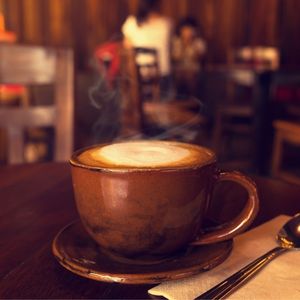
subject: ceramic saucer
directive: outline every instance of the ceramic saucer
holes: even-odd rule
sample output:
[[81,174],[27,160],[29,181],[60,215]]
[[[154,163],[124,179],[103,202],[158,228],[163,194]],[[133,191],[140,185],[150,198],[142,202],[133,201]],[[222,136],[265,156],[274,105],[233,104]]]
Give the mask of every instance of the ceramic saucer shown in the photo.
[[82,226],[79,220],[67,226],[60,231],[55,238],[52,244],[52,250],[55,257],[61,265],[70,271],[78,275],[98,281],[115,282],[130,284],[153,283],[159,283],[163,281],[184,278],[213,268],[224,261],[228,256],[232,249],[233,241],[231,240],[210,245],[190,247],[183,252],[169,259],[156,264],[148,264],[142,265],[126,262],[121,262],[114,259],[108,255],[91,239]]

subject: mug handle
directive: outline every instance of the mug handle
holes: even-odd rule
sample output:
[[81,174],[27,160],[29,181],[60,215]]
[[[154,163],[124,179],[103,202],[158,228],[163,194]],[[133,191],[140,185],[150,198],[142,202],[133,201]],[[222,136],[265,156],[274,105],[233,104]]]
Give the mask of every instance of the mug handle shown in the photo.
[[243,186],[247,190],[248,194],[248,198],[246,203],[243,209],[237,217],[227,224],[219,226],[214,231],[214,228],[209,228],[209,232],[199,236],[196,240],[191,243],[191,245],[201,245],[214,243],[219,242],[230,239],[242,232],[252,223],[257,214],[259,207],[259,202],[256,185],[251,179],[242,174],[238,172],[234,171],[235,172],[222,172],[218,174],[217,182],[226,181],[232,181],[237,183]]

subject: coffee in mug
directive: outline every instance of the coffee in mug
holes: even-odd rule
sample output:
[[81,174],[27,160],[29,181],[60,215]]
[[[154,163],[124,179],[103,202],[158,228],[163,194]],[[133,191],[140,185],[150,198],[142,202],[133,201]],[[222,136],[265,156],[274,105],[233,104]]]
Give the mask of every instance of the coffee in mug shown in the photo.
[[108,168],[137,168],[189,168],[194,166],[198,166],[202,164],[207,164],[211,161],[215,160],[215,155],[210,151],[208,149],[190,144],[176,142],[154,141],[136,141],[132,142],[126,142],[93,147],[81,153],[78,157],[78,161],[89,166]]
[[[212,150],[196,145],[170,141],[161,141],[141,140],[92,146],[75,152],[70,160],[75,198],[78,211],[83,225],[87,232],[99,245],[101,249],[117,257],[150,260],[154,258],[168,257],[190,245],[200,245],[219,242],[232,238],[247,228],[252,222],[258,211],[258,198],[255,184],[247,177],[237,172],[219,172],[216,163],[216,156]],[[249,196],[244,208],[237,217],[225,225],[212,229],[205,233],[204,221],[210,202],[215,184],[225,180],[234,181],[242,185],[247,191]]]

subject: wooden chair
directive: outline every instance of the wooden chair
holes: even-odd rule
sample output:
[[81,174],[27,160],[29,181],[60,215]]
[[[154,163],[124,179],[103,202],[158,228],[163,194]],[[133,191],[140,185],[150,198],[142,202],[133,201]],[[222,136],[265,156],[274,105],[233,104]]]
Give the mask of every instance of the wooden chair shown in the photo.
[[[0,106],[20,105],[24,105],[24,106],[28,105],[28,90],[25,86],[19,85],[0,85]],[[13,32],[5,30],[5,22],[3,14],[2,15],[0,11],[0,43],[16,43],[17,39],[17,35]],[[4,161],[6,156],[6,151],[5,147],[6,135],[3,129],[0,128],[0,161]]]
[[284,145],[287,144],[295,146],[300,148],[300,122],[296,123],[297,122],[290,122],[281,120],[273,121],[273,125],[275,130],[275,134],[273,147],[272,162],[271,170],[272,172],[272,176],[279,178],[292,183],[300,184],[300,178],[299,174],[297,175],[290,170],[286,170],[283,168],[284,150]]
[[[285,146],[292,146],[300,149],[300,73],[278,73],[274,78],[271,87],[271,97],[273,101],[273,105],[278,105],[274,122],[273,120],[274,136],[271,166],[271,172],[272,176],[279,178],[292,183],[300,184],[300,173],[297,174],[295,169],[287,169],[284,165],[284,161],[288,154],[288,150]],[[300,160],[300,155],[295,158]],[[292,164],[295,166],[298,164]],[[300,167],[298,169],[299,172]]]
[[54,89],[54,103],[51,105],[37,105],[25,107],[20,106],[14,107],[0,107],[0,127],[6,129],[7,133],[8,155],[8,163],[20,163],[24,162],[24,130],[29,128],[42,127],[50,127],[54,128],[55,134],[53,157],[55,161],[64,161],[68,160],[72,152],[73,146],[73,54],[71,50],[39,47],[35,46],[13,45],[0,44],[0,83],[7,84],[19,84],[30,86],[53,85]]
[[137,132],[148,133],[155,127],[154,132],[161,130],[170,134],[169,139],[174,134],[179,131],[185,126],[193,126],[197,127],[206,123],[206,118],[195,110],[199,109],[199,104],[194,100],[171,100],[164,102],[161,98],[160,81],[157,54],[155,49],[135,48],[128,52],[125,58],[126,64],[126,77],[123,71],[123,77],[129,78],[129,84],[124,88],[127,92],[127,98],[131,99],[127,105],[127,111],[130,117],[128,118],[135,127]]
[[[220,104],[216,108],[214,119],[214,124],[212,138],[212,144],[215,151],[220,157],[224,156],[227,161],[228,165],[248,167],[252,163],[242,158],[230,157],[229,152],[233,152],[232,145],[235,139],[239,137],[250,137],[254,132],[254,122],[253,124],[254,108],[253,99],[254,79],[250,78],[247,79],[243,82],[236,82],[234,78],[238,77],[234,70],[228,70],[223,73],[226,89],[224,98],[220,100]],[[245,73],[247,78],[254,75],[251,73]],[[226,150],[224,148],[227,141]]]
[[237,64],[243,64],[257,68],[262,68],[275,71],[279,68],[280,58],[280,54],[278,48],[274,47],[264,46],[245,46],[236,49],[232,49],[230,52],[231,57],[230,58],[232,63]]
[[138,48],[134,48],[135,64],[137,77],[139,96],[142,102],[147,101],[160,101],[160,74],[158,62],[158,55],[156,50],[151,48],[144,48],[140,47]]
[[[241,137],[251,138],[254,134],[255,130],[255,105],[254,101],[257,88],[259,84],[259,80],[260,74],[276,70],[279,65],[279,54],[278,49],[271,47],[249,47],[248,46],[235,49],[230,49],[228,53],[228,69],[224,72],[227,88],[225,99],[216,111],[213,135],[213,147],[215,151],[220,153],[224,142],[224,137],[229,138],[229,142],[232,142],[234,138]],[[240,165],[248,167],[252,167],[254,163],[254,158],[247,156],[246,159],[242,158],[229,158],[228,164]],[[250,152],[254,153],[256,151],[253,146]],[[231,152],[231,148],[227,147]]]
[[[9,105],[14,104],[18,102],[22,105],[27,105],[28,103],[28,91],[25,86],[19,85],[0,85],[0,105]],[[16,43],[17,39],[17,35],[13,32],[5,30],[5,22],[3,14],[2,15],[0,11],[0,43]]]

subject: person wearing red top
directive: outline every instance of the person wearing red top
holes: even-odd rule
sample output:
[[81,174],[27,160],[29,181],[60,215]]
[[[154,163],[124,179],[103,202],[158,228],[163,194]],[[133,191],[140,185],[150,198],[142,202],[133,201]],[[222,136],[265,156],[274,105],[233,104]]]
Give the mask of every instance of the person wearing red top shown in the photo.
[[94,57],[95,57],[100,71],[103,76],[106,80],[109,87],[113,87],[116,79],[120,74],[121,59],[120,54],[121,49],[122,45],[122,40],[123,38],[121,34],[109,41],[104,43],[97,46],[94,52]]

